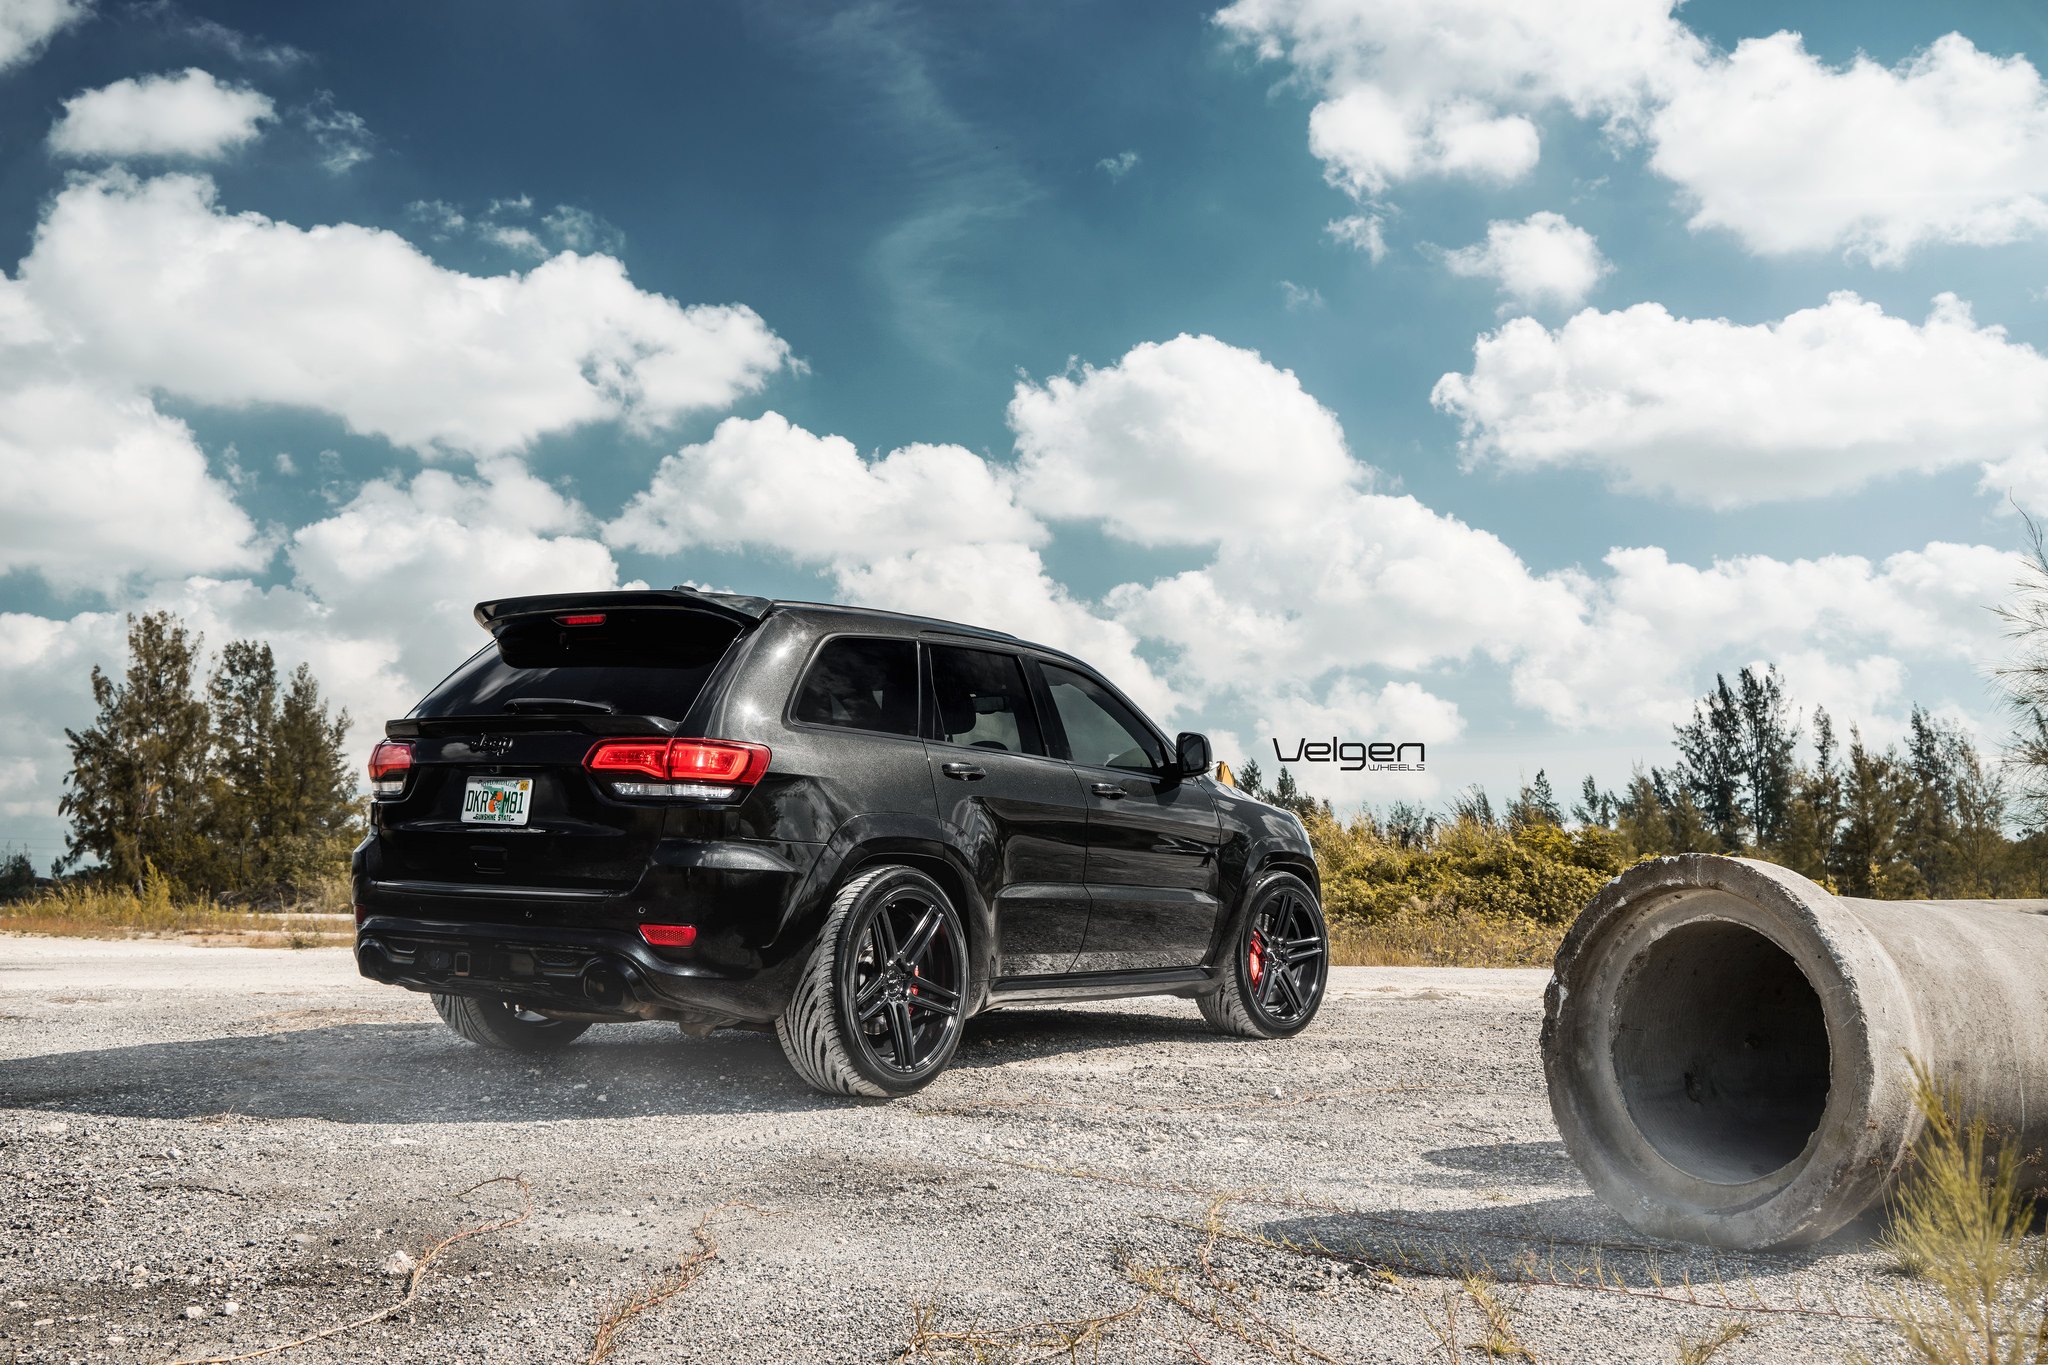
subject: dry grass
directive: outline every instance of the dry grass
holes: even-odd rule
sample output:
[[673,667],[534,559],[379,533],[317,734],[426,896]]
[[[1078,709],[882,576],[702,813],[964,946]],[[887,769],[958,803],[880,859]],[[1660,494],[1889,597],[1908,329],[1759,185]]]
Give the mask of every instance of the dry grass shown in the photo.
[[0,904],[0,932],[108,939],[177,936],[211,944],[300,948],[346,944],[353,939],[353,920],[342,895],[343,912],[334,912],[332,892],[302,906],[275,912],[257,912],[226,906],[210,898],[178,895],[166,880],[152,875],[141,890],[86,884],[65,885],[20,901]]
[[1953,1091],[1944,1087],[1917,1060],[1913,1062],[1916,1102],[1927,1124],[1914,1150],[1912,1168],[1892,1199],[1891,1222],[1883,1240],[1902,1272],[1926,1283],[1932,1295],[1893,1291],[1878,1296],[1883,1313],[1904,1339],[1909,1359],[1936,1365],[2035,1365],[2048,1359],[2048,1246],[2029,1234],[2036,1206],[2022,1191],[2021,1158],[2010,1143],[1999,1143],[1981,1116],[1962,1117]]
[[1550,967],[1567,925],[1546,923],[1523,917],[1452,914],[1406,913],[1374,921],[1339,919],[1331,923],[1332,963],[1346,966]]
[[1682,1335],[1677,1343],[1675,1361],[1677,1365],[1708,1365],[1721,1351],[1752,1332],[1753,1328],[1748,1322],[1732,1318],[1710,1332],[1698,1335]]
[[715,1215],[736,1209],[760,1214],[763,1210],[739,1201],[728,1201],[705,1212],[691,1231],[697,1247],[679,1258],[676,1266],[636,1293],[609,1300],[601,1307],[584,1365],[598,1365],[612,1356],[636,1320],[680,1295],[699,1279],[719,1253],[719,1243],[710,1226]]

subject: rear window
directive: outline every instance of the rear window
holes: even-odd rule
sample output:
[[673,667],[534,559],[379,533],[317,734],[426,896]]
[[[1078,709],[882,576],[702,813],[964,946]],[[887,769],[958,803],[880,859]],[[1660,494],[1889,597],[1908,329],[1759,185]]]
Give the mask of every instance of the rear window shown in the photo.
[[686,611],[604,611],[602,624],[561,625],[552,617],[510,622],[499,630],[495,645],[467,661],[429,694],[412,713],[421,719],[504,714],[513,702],[557,699],[605,705],[620,713],[680,720],[694,702],[716,664],[739,633],[739,626],[718,617]]
[[830,641],[820,650],[799,687],[792,715],[798,722],[915,737],[917,727],[918,705],[915,643],[906,639],[843,638]]

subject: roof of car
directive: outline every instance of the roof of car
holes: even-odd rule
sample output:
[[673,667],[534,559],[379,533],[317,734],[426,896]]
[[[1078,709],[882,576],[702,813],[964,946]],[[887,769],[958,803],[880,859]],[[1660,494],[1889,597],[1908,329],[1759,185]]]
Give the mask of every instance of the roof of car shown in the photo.
[[629,589],[507,598],[477,604],[474,616],[486,629],[511,617],[543,614],[581,607],[610,607],[622,609],[636,605],[660,605],[707,610],[732,618],[758,621],[777,611],[812,616],[839,616],[912,629],[930,629],[1022,647],[1079,663],[1073,655],[1001,631],[933,617],[858,606],[793,599],[772,599],[679,585],[672,589]]

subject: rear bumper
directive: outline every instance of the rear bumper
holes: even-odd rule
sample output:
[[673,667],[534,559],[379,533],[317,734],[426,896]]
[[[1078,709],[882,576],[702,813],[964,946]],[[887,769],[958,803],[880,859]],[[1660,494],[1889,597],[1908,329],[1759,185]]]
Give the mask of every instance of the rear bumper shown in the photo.
[[516,1000],[533,1008],[622,1019],[667,1019],[718,1024],[769,1022],[784,1010],[794,986],[794,972],[785,967],[736,973],[700,963],[667,959],[643,942],[637,933],[610,929],[431,920],[372,913],[359,926],[354,954],[363,977],[417,991]]

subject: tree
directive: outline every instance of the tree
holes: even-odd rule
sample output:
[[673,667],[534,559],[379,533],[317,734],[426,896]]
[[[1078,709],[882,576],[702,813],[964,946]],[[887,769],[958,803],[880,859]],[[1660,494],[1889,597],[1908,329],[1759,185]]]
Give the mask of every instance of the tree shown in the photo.
[[95,856],[112,879],[138,887],[151,866],[183,890],[253,900],[278,900],[301,892],[341,871],[361,815],[345,747],[348,717],[331,717],[311,672],[302,665],[281,685],[271,648],[253,641],[233,641],[223,649],[201,700],[192,689],[200,639],[166,613],[130,619],[128,674],[117,684],[95,668],[92,687],[100,713],[91,729],[69,732],[74,765],[60,809],[73,825],[60,870]]
[[121,683],[93,667],[92,692],[98,712],[94,725],[83,731],[66,731],[74,765],[58,808],[72,822],[59,870],[74,866],[88,856],[97,857],[114,880],[139,888],[149,866],[187,887],[201,882],[211,854],[205,834],[207,783],[208,721],[206,704],[193,695],[193,674],[199,640],[168,612],[128,617],[129,666]]
[[1612,793],[1602,790],[1589,774],[1583,780],[1579,799],[1572,810],[1572,818],[1582,828],[1611,828],[1614,822],[1616,801]]
[[1507,819],[1511,829],[1541,824],[1562,826],[1563,816],[1545,771],[1540,768],[1533,782],[1523,787],[1508,808]]
[[1717,674],[1715,688],[1694,706],[1690,722],[1673,728],[1680,759],[1676,776],[1714,832],[1722,852],[1741,852],[1746,821],[1741,796],[1747,773],[1744,752],[1742,707],[1723,675]]
[[1774,847],[1783,836],[1796,771],[1795,750],[1800,733],[1795,716],[1790,714],[1775,666],[1767,666],[1762,675],[1745,666],[1738,676],[1738,694],[1741,723],[1741,767],[1744,779],[1747,821],[1760,848]]
[[32,861],[25,849],[17,849],[0,859],[0,902],[21,899],[34,893],[37,885],[37,878]]
[[1831,871],[1842,894],[1882,898],[1906,898],[1926,894],[1926,882],[1908,858],[1903,829],[1907,780],[1895,753],[1870,750],[1853,727],[1843,783],[1843,819]]
[[1795,771],[1786,819],[1774,853],[1778,861],[1832,889],[1834,885],[1832,869],[1837,865],[1837,844],[1843,816],[1843,789],[1832,719],[1824,708],[1816,707],[1813,720],[1815,759],[1813,767]]

